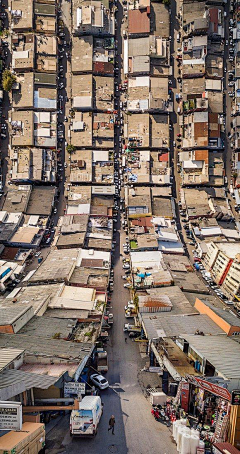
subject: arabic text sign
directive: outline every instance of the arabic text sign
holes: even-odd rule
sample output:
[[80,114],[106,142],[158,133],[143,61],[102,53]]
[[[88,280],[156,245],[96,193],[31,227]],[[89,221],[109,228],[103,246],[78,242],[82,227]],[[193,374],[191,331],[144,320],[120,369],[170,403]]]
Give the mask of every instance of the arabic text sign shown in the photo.
[[22,408],[21,404],[19,404],[12,402],[6,403],[0,402],[0,430],[21,430],[22,426]]
[[73,394],[77,395],[81,394],[85,394],[85,383],[73,382],[69,382],[64,384],[64,396],[67,397]]

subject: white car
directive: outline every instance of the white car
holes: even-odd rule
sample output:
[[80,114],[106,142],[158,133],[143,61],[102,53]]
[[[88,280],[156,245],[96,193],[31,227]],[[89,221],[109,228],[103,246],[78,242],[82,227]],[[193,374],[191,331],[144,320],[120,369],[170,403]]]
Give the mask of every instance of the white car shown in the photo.
[[103,390],[109,387],[109,384],[105,377],[104,377],[100,374],[92,374],[90,377],[91,380],[93,384],[97,386],[99,389]]

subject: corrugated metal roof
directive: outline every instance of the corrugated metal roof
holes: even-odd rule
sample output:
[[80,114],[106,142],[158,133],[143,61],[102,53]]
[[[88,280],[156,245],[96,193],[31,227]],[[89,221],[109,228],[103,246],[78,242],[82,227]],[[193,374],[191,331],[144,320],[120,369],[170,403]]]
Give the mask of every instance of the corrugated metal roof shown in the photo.
[[149,339],[161,337],[170,337],[182,335],[185,333],[188,334],[194,334],[198,330],[204,332],[204,334],[224,334],[223,330],[216,325],[207,315],[175,315],[167,314],[160,313],[162,314],[142,314],[142,319]]
[[236,342],[230,339],[226,336],[216,335],[210,336],[186,335],[182,336],[197,353],[201,356],[207,359],[212,365],[217,370],[227,379],[231,379],[235,378],[239,379],[240,375],[240,345]]
[[35,316],[32,320],[27,323],[24,327],[23,326],[19,332],[21,334],[33,335],[48,338],[57,338],[61,339],[65,338],[66,339],[71,335],[73,330],[76,326],[77,320],[61,318],[57,318],[53,319],[43,316],[41,317]]
[[12,324],[19,318],[24,314],[30,310],[32,306],[31,305],[23,304],[17,304],[13,306],[15,307],[3,307],[3,305],[0,309],[0,325],[8,325]]
[[13,369],[9,369],[0,373],[0,399],[5,400],[6,398],[10,398],[16,395],[29,389],[34,388],[47,389],[58,381],[59,377],[54,377],[25,372],[18,370]]
[[73,360],[80,361],[87,355],[92,352],[92,344],[87,342],[81,343],[76,343],[59,339],[58,340],[52,339],[45,339],[47,338],[32,335],[18,334],[14,335],[10,334],[0,334],[0,347],[19,347],[25,350],[25,356],[38,356],[48,358],[59,358],[67,360]]
[[11,348],[1,348],[0,351],[0,371],[4,369],[6,367],[20,355],[24,353],[24,350],[17,349]]

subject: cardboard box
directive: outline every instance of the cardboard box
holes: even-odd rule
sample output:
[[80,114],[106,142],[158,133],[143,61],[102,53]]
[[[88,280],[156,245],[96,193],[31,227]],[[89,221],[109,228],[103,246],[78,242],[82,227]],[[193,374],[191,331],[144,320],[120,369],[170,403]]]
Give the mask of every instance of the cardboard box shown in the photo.
[[165,393],[163,392],[153,392],[151,393],[150,394],[150,401],[151,405],[165,405],[167,401],[167,397]]
[[22,426],[22,431],[11,431],[0,438],[0,454],[10,454],[14,451],[15,454],[19,454],[23,452],[26,454],[37,454],[42,448],[45,444],[45,428],[44,424],[40,423],[25,422]]

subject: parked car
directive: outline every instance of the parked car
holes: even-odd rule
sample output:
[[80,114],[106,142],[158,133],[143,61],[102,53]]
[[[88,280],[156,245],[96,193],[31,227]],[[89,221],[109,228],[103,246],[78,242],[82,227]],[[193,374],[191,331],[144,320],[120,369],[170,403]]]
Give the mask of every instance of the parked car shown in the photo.
[[108,388],[109,387],[109,383],[106,379],[105,377],[104,377],[100,374],[95,373],[90,376],[90,379],[94,385],[98,387],[99,389],[103,390]]

